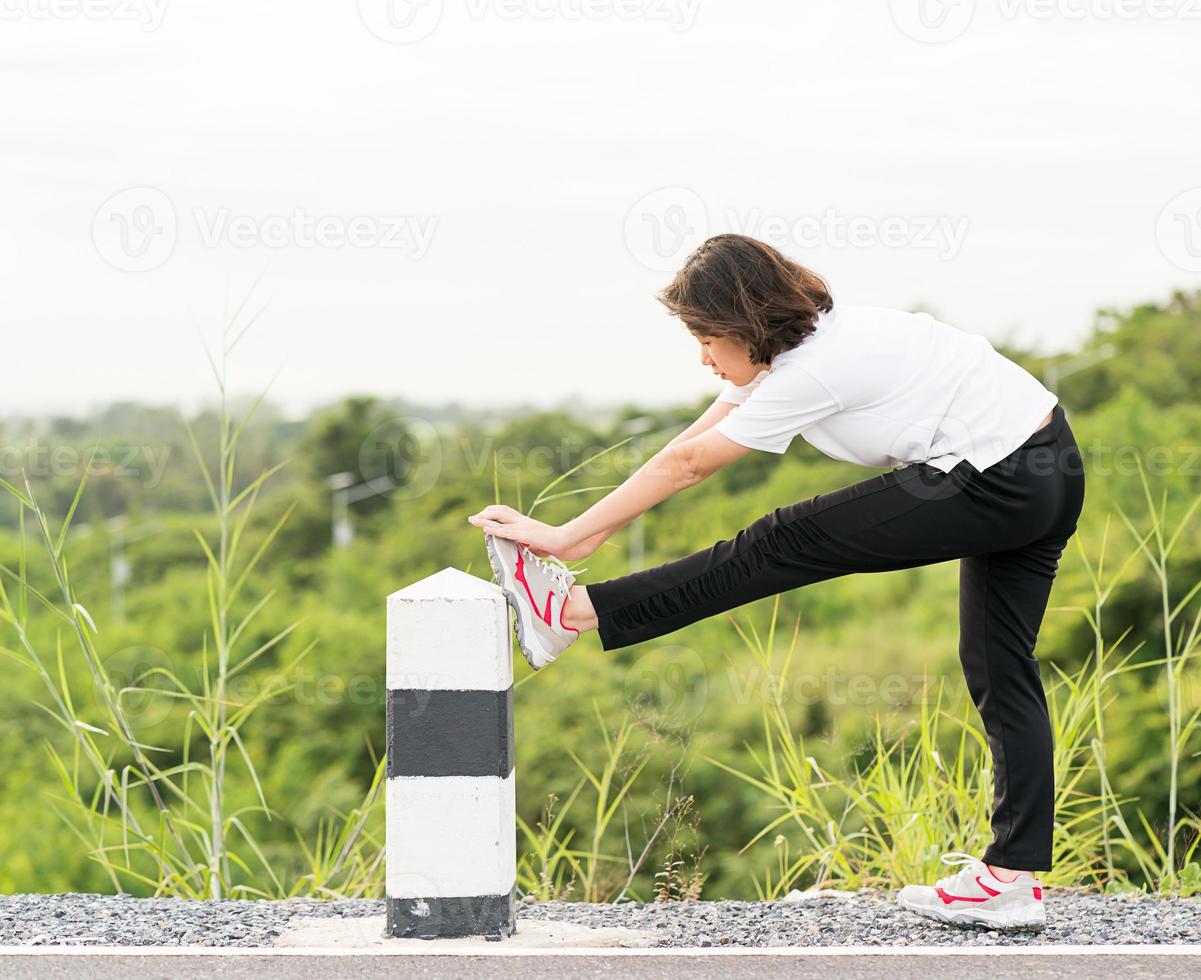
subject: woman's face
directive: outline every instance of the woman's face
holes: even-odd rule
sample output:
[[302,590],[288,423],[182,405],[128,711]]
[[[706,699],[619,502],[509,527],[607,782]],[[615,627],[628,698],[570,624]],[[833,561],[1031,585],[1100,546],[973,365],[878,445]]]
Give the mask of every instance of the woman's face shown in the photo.
[[700,334],[694,334],[700,345],[702,362],[722,378],[741,386],[749,383],[768,365],[754,364],[745,346],[737,341],[726,337],[716,337]]

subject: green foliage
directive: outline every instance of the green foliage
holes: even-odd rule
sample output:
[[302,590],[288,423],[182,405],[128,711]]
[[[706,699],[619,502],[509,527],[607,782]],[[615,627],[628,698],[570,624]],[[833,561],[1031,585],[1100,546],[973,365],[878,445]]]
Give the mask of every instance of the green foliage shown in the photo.
[[[185,421],[176,411],[123,404],[89,420],[8,421],[6,444],[24,447],[0,498],[0,636],[9,702],[0,737],[8,763],[0,796],[0,891],[126,890],[140,894],[382,894],[383,596],[448,565],[489,577],[481,535],[464,518],[497,497],[554,524],[570,518],[629,474],[705,406],[574,415],[524,412],[502,418],[363,398],[292,422],[265,405],[221,404]],[[531,674],[516,656],[521,889],[545,897],[754,897],[812,883],[886,883],[929,872],[932,854],[980,843],[991,793],[988,760],[957,661],[957,565],[840,578],[774,597],[652,641],[605,654],[589,635],[549,670]],[[1082,877],[1099,888],[1199,892],[1197,809],[1201,809],[1201,673],[1195,661],[1201,554],[1196,509],[1201,491],[1195,297],[1106,316],[1084,350],[1112,342],[1122,353],[1062,378],[1063,399],[1089,468],[1085,514],[1061,565],[1038,646],[1055,713],[1061,792],[1054,881]],[[774,508],[871,475],[825,458],[799,441],[784,455],[755,454],[656,508],[589,557],[585,584],[706,548]],[[346,470],[365,480],[387,473],[396,486],[348,506],[355,540],[332,548],[329,475]],[[786,671],[769,638],[777,623],[796,624]],[[45,466],[52,449],[64,450],[67,466]],[[122,467],[118,451],[150,446]],[[1046,360],[1020,358],[1038,374]]]
[[1195,401],[1201,386],[1201,294],[1177,292],[1166,304],[1143,304],[1127,312],[1108,310],[1100,312],[1093,335],[1083,347],[1084,352],[1094,351],[1111,344],[1115,353],[1091,369],[1073,374],[1063,380],[1063,396],[1084,411],[1099,408],[1125,387],[1140,392],[1163,409]]
[[[121,680],[117,662],[131,658],[103,655],[96,622],[74,588],[66,549],[67,535],[87,482],[88,469],[56,531],[28,479],[23,490],[4,482],[18,509],[17,562],[0,577],[0,612],[16,636],[17,646],[0,650],[36,674],[50,703],[38,705],[66,732],[68,752],[47,737],[48,780],[60,790],[42,799],[56,811],[115,890],[149,889],[155,894],[190,898],[362,893],[377,890],[382,848],[366,824],[380,796],[384,764],[378,763],[365,803],[347,815],[320,822],[314,846],[299,845],[309,872],[289,882],[260,845],[255,834],[255,818],[273,819],[259,774],[243,734],[260,707],[291,688],[289,676],[313,645],[302,647],[274,674],[247,691],[238,678],[263,658],[277,654],[299,624],[292,622],[259,642],[255,620],[273,597],[272,590],[256,595],[254,571],[288,517],[287,510],[259,537],[247,533],[259,494],[275,469],[266,470],[243,487],[235,483],[238,443],[249,417],[234,421],[225,405],[225,359],[239,337],[226,332],[217,378],[222,394],[215,467],[210,468],[192,430],[188,430],[215,516],[212,540],[196,528],[194,536],[207,563],[204,608],[208,613],[199,667],[189,679],[165,657],[136,658],[132,675]],[[24,528],[31,519],[55,589],[41,591],[27,563]],[[31,628],[31,606],[40,606],[56,626],[53,657],[47,655]],[[161,737],[168,720],[179,734],[177,744]],[[235,785],[230,759],[241,768],[241,785]]]

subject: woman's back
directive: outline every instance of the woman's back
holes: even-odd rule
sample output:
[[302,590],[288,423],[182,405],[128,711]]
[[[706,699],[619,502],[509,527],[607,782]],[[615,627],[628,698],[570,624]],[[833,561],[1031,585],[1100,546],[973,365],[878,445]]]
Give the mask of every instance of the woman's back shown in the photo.
[[717,430],[741,445],[782,454],[796,434],[830,457],[874,467],[894,467],[922,461],[947,472],[964,459],[981,471],[1023,443],[1057,402],[1057,396],[1021,367],[995,350],[987,338],[957,329],[927,314],[839,303],[817,318],[815,332],[800,344],[775,356],[770,369],[742,388],[727,382],[717,398],[740,406],[716,424]]

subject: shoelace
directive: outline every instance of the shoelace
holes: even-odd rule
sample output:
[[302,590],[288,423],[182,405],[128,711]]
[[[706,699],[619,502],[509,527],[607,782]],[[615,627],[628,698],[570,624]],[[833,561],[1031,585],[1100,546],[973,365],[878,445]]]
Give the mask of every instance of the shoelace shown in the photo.
[[568,592],[574,582],[575,574],[563,561],[552,555],[548,555],[544,557],[536,555],[527,547],[522,545],[527,557],[531,560],[549,577],[558,585],[563,592]]
[[[943,863],[952,866],[962,866],[977,863],[983,866],[983,862],[975,856],[962,852],[947,852],[942,855],[940,859]],[[945,887],[956,882],[963,869],[939,879],[936,883],[936,887]]]

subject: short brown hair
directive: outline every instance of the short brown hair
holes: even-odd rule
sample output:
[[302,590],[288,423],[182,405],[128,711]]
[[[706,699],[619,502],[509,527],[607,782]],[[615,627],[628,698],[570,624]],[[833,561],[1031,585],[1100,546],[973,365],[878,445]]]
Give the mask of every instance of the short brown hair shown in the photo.
[[730,233],[713,236],[694,249],[670,284],[656,297],[695,334],[733,338],[744,342],[754,363],[770,364],[776,354],[796,346],[814,331],[818,314],[832,310],[833,301],[826,283],[817,274],[791,260],[770,245],[743,235]]

